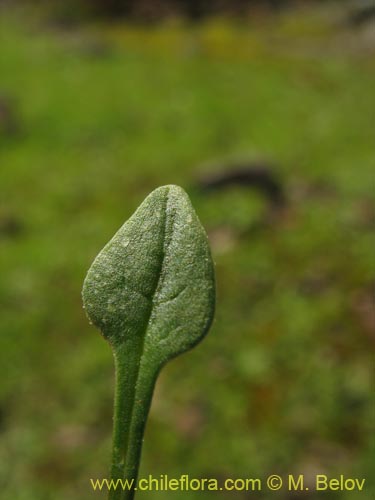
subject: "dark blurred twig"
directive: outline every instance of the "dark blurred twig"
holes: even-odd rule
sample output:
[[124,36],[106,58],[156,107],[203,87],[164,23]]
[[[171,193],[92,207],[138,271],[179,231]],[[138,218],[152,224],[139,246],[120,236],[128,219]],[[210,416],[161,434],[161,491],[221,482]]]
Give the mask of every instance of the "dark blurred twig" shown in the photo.
[[284,205],[286,200],[284,190],[281,182],[274,171],[273,167],[264,163],[247,163],[241,164],[228,165],[222,172],[209,175],[200,180],[197,187],[201,190],[206,191],[210,191],[219,190],[231,186],[243,186],[255,189],[264,195],[270,203],[274,206],[280,207]]

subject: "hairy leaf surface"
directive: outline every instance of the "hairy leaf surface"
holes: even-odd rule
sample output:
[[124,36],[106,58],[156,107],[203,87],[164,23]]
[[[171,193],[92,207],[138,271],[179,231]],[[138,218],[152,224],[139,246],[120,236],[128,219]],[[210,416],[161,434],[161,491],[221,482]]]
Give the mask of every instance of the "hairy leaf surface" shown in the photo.
[[[170,185],[158,188],[149,195],[133,215],[120,229],[94,260],[85,280],[83,288],[83,301],[89,319],[97,326],[113,348],[116,365],[116,384],[112,478],[136,478],[145,424],[157,375],[164,363],[173,357],[193,347],[206,333],[213,319],[215,298],[214,270],[206,235],[186,193],[178,186]],[[112,492],[110,498],[133,498],[132,494]]]

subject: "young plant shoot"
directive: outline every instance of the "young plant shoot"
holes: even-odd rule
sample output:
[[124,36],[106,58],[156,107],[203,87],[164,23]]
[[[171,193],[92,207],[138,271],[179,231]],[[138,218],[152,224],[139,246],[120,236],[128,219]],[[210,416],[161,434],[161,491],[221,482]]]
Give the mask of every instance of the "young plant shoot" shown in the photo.
[[[215,303],[215,285],[213,264],[206,234],[184,190],[174,184],[158,188],[152,192],[97,256],[87,274],[83,287],[83,300],[88,318],[98,328],[113,350],[116,374],[111,480],[122,479],[137,480],[143,436],[154,387],[159,371],[167,361],[193,347],[205,336],[213,319]],[[119,488],[109,491],[109,500],[133,500],[135,492],[134,487],[126,492]]]

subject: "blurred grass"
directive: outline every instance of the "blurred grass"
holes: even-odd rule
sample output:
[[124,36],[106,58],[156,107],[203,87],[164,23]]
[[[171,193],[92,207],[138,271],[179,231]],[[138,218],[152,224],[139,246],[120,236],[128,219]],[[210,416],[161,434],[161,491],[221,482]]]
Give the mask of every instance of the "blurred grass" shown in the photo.
[[[329,23],[318,25],[315,17],[300,13],[303,29],[297,29],[299,17],[266,21],[260,26],[235,25],[218,18],[193,29],[174,21],[158,27],[91,25],[69,31],[59,30],[16,13],[4,13],[0,22],[0,96],[14,104],[16,131],[0,135],[0,297],[2,312],[0,322],[0,483],[1,497],[22,500],[91,498],[89,478],[106,476],[111,438],[113,367],[109,348],[83,317],[80,295],[82,280],[94,256],[150,190],[163,183],[179,183],[191,193],[195,207],[210,236],[217,268],[218,298],[216,323],[202,346],[167,365],[157,387],[145,443],[141,474],[201,477],[265,477],[270,473],[341,474],[370,478],[372,456],[369,443],[371,416],[371,349],[374,339],[371,292],[374,284],[373,116],[375,75],[374,56],[342,45],[346,36]],[[193,188],[198,178],[237,158],[272,159],[288,193],[288,208],[268,224],[258,226],[267,207],[260,195],[241,189],[203,196]],[[173,498],[205,498],[210,495],[179,492]],[[369,484],[360,499],[371,499]],[[156,498],[159,494],[143,493],[138,498]],[[263,491],[259,498],[275,498]]]

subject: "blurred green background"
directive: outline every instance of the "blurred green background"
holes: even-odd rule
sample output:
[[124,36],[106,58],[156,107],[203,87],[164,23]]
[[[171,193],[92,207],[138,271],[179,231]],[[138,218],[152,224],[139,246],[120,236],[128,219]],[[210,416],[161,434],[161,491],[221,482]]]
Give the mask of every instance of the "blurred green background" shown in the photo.
[[[158,382],[147,429],[140,475],[232,478],[303,473],[309,486],[316,474],[367,478],[364,492],[325,493],[324,498],[370,500],[374,410],[371,398],[374,337],[374,189],[375,25],[371,19],[356,23],[351,4],[343,1],[276,5],[262,1],[240,14],[218,9],[193,22],[180,12],[164,11],[162,16],[108,16],[71,3],[30,6],[4,2],[0,10],[0,304],[0,498],[16,500],[70,500],[106,497],[92,490],[88,479],[107,477],[110,456],[114,370],[111,350],[86,319],[80,301],[81,284],[94,257],[150,191],[161,184],[177,183],[186,189],[208,233],[216,266],[218,294],[216,320],[206,340],[194,350],[174,360],[164,369]],[[286,194],[284,205],[272,204],[260,190],[243,184],[210,191],[201,188],[208,179],[230,174],[239,161],[251,171],[254,164],[262,166]],[[265,489],[258,493],[139,493],[138,499],[175,498],[297,499],[285,490],[272,494]],[[303,498],[322,498],[311,490]]]

